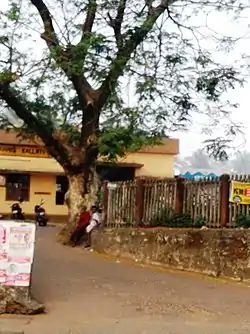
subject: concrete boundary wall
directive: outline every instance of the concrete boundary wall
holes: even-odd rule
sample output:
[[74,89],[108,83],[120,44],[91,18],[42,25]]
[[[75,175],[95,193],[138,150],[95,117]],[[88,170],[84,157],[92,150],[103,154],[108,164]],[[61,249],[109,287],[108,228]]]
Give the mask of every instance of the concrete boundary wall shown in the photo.
[[123,229],[107,229],[98,231],[93,234],[93,247],[97,252],[110,254],[118,257],[131,259],[141,263],[155,264],[171,268],[204,274],[216,277],[226,277],[238,280],[246,281],[250,280],[250,230],[230,230],[226,229],[218,230],[166,229],[157,228],[153,229],[133,229],[125,228]]

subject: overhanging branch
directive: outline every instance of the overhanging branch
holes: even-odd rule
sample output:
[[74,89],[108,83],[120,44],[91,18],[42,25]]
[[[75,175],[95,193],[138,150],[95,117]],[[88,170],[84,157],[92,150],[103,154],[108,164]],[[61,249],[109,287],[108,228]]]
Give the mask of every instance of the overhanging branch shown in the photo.
[[61,142],[55,138],[51,132],[47,130],[46,126],[33,115],[21,100],[20,96],[17,95],[10,87],[8,83],[0,83],[0,98],[5,101],[10,108],[15,111],[16,115],[21,119],[41,138],[49,152],[63,167],[70,166],[70,163],[67,151]]
[[162,0],[160,4],[156,7],[148,6],[148,13],[146,18],[144,22],[140,26],[135,28],[132,32],[128,30],[127,34],[123,35],[123,43],[120,43],[116,56],[111,63],[109,72],[98,90],[99,92],[98,109],[102,108],[105,104],[111,93],[114,89],[120,76],[122,76],[124,70],[133,53],[139,45],[145,39],[147,35],[152,29],[158,18],[167,10],[168,6],[177,1],[178,0]]

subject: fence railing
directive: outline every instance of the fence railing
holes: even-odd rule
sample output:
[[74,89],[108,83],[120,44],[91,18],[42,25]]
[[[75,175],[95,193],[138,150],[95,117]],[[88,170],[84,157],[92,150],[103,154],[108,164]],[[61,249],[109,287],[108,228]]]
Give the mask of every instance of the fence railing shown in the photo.
[[150,224],[151,220],[157,219],[158,214],[168,214],[169,211],[173,211],[175,207],[176,191],[176,183],[174,179],[167,179],[163,180],[147,180],[140,186],[143,187],[143,198],[138,198],[142,202],[143,210],[142,215],[142,221],[146,224]]
[[133,182],[120,182],[111,184],[111,186],[108,190],[108,194],[107,199],[108,199],[107,206],[107,218],[108,216],[107,222],[111,225],[120,225],[128,223],[133,224],[137,223],[136,222],[136,182],[132,181]]
[[202,179],[198,181],[185,180],[182,178],[174,178],[158,180],[152,179],[139,179],[134,181],[110,183],[106,183],[104,189],[104,207],[106,219],[106,224],[110,226],[133,225],[137,225],[141,223],[144,225],[152,225],[157,219],[164,218],[170,214],[183,214],[189,215],[193,221],[202,218],[208,227],[234,227],[236,218],[238,214],[250,215],[250,205],[243,205],[229,202],[229,192],[231,180],[237,180],[243,182],[250,182],[250,176],[246,175],[240,176],[235,176],[223,175],[219,178],[215,179]]
[[220,218],[220,183],[218,180],[210,179],[199,181],[184,181],[184,198],[183,213],[190,214],[192,219],[196,220],[203,217],[207,225],[217,227],[219,226]]

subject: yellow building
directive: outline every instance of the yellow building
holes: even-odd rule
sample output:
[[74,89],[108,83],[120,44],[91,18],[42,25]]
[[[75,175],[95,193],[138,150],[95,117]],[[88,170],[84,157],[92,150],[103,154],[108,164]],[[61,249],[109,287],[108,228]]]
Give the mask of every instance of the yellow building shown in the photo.
[[[58,218],[67,215],[67,208],[64,202],[64,195],[67,190],[67,180],[61,167],[54,159],[49,156],[39,141],[23,139],[17,135],[14,131],[8,131],[0,130],[0,213],[6,214],[10,214],[10,206],[20,196],[24,197],[23,209],[26,216],[33,215],[34,206],[44,199],[46,211],[50,217]],[[136,153],[128,153],[125,158],[119,160],[116,166],[111,166],[100,161],[97,166],[97,170],[104,179],[112,181],[125,180],[133,179],[140,176],[155,177],[173,177],[173,170],[174,158],[179,152],[179,141],[176,139],[164,139],[162,145],[144,148]]]

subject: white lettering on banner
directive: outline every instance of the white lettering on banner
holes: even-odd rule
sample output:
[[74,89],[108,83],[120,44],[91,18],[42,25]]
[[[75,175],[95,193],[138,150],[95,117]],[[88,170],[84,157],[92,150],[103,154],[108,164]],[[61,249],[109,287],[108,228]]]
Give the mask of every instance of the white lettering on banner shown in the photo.
[[35,224],[31,223],[23,223],[11,221],[1,221],[0,224],[0,284],[4,285],[13,286],[30,286],[31,269],[33,261],[34,251],[35,237],[35,233],[36,229]]

